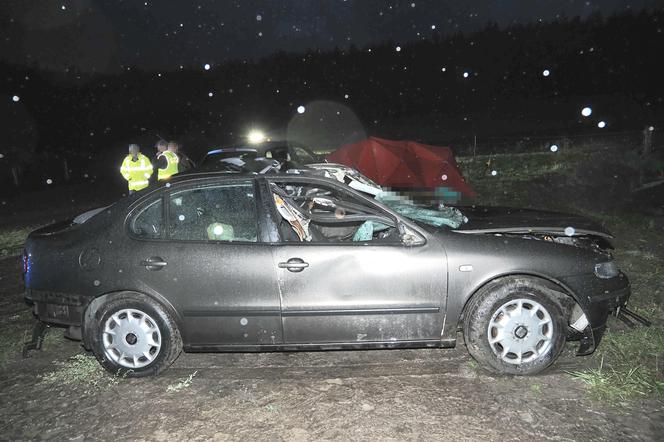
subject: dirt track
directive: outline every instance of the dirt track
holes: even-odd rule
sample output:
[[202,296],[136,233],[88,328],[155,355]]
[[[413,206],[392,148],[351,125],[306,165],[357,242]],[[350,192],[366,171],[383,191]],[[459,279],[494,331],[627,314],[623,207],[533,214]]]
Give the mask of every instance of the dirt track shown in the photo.
[[[554,370],[543,376],[524,378],[496,378],[477,371],[462,345],[452,350],[408,350],[242,354],[183,354],[172,368],[158,378],[134,380],[114,378],[97,372],[87,377],[96,381],[96,386],[84,379],[67,385],[46,382],[41,376],[58,370],[57,362],[66,362],[70,356],[84,352],[78,343],[60,338],[60,329],[51,329],[43,351],[24,361],[13,352],[0,370],[0,439],[129,439],[174,440],[193,439],[272,440],[353,439],[394,440],[413,439],[436,440],[623,440],[628,439],[657,440],[664,432],[664,406],[657,401],[621,406],[611,406],[591,401],[584,386],[563,371],[581,368],[589,359],[571,356],[572,344]],[[2,328],[16,330],[21,340],[30,326],[30,317],[21,300],[18,258],[0,260],[0,314]],[[175,393],[167,389],[196,371],[191,385]]]

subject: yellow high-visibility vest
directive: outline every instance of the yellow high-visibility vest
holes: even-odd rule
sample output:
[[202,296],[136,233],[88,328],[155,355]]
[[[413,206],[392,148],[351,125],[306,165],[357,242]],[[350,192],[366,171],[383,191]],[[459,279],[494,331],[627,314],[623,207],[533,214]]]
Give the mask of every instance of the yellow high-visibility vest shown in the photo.
[[141,190],[149,185],[149,179],[153,172],[153,167],[148,157],[139,153],[136,161],[133,161],[131,154],[127,155],[123,161],[120,171],[123,176],[128,182],[128,186],[129,190]]
[[166,169],[158,169],[158,180],[164,180],[169,178],[173,175],[178,173],[179,169],[178,170],[179,159],[177,155],[173,152],[169,151],[165,151],[158,154],[157,158],[165,157],[167,161],[167,165]]

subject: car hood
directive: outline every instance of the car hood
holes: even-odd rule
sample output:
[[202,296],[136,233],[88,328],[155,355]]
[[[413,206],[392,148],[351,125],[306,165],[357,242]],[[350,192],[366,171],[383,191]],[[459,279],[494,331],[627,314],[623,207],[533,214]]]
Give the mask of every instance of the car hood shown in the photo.
[[463,224],[455,231],[463,233],[545,233],[555,235],[577,236],[582,235],[595,235],[607,238],[613,238],[610,232],[597,222],[582,216],[554,212],[526,209],[500,207],[468,206],[466,207],[457,207],[468,221]]

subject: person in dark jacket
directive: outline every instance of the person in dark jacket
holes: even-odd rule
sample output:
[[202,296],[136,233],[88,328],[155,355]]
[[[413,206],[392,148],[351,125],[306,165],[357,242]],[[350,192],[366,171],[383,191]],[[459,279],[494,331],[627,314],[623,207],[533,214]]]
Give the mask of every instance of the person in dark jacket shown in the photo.
[[177,155],[178,159],[178,174],[189,170],[193,168],[194,164],[192,160],[185,154],[180,149],[180,145],[175,141],[169,141],[168,144],[168,150],[173,153]]

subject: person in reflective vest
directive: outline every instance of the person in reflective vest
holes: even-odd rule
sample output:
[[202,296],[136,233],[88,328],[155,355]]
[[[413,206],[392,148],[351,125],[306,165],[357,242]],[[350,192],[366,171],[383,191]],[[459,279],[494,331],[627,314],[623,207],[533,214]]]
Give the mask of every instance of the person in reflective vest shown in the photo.
[[178,173],[185,172],[194,168],[195,166],[194,162],[183,152],[182,152],[180,144],[175,141],[171,141],[167,143],[167,149],[172,152],[176,154],[178,158]]
[[[162,158],[165,158],[166,162],[166,167],[162,169],[161,166],[158,170],[158,180],[160,181],[169,179],[173,175],[178,173],[179,171],[178,167],[179,159],[176,153],[170,150],[170,148],[159,152],[157,156],[158,161],[160,164],[164,162]],[[174,142],[170,142],[168,147]]]
[[167,150],[167,143],[164,139],[160,139],[155,146],[157,150],[156,154],[153,160],[153,164],[157,172],[152,177],[151,182],[156,182],[160,173],[160,170],[165,170],[168,166],[168,162],[167,157],[161,154]]
[[148,186],[150,177],[153,172],[153,167],[148,157],[140,153],[140,147],[136,144],[129,144],[129,153],[124,159],[120,170],[123,177],[127,180],[128,183],[129,195]]

